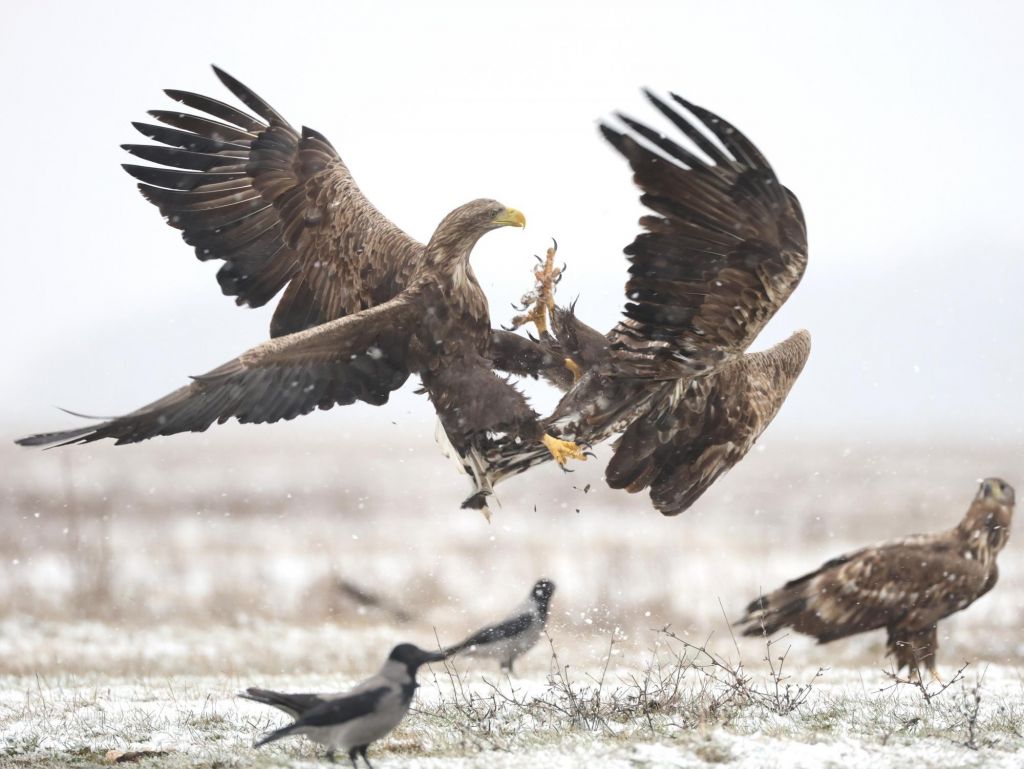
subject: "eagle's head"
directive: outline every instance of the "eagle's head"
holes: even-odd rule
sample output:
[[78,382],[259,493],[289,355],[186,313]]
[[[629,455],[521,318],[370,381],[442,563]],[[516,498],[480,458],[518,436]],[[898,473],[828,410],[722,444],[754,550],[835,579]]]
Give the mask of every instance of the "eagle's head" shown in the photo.
[[463,205],[450,212],[437,227],[427,247],[427,259],[435,263],[455,262],[465,260],[480,237],[492,230],[508,226],[525,227],[526,221],[524,216],[520,211],[505,206],[497,201],[488,199],[478,199]]
[[1015,493],[1014,488],[1000,478],[986,478],[981,483],[976,498],[980,500],[990,500],[996,504],[1012,508],[1015,503]]
[[970,508],[961,525],[961,529],[970,543],[975,543],[986,549],[993,555],[1001,550],[1007,542],[1015,501],[1014,488],[1000,478],[986,478],[981,483]]

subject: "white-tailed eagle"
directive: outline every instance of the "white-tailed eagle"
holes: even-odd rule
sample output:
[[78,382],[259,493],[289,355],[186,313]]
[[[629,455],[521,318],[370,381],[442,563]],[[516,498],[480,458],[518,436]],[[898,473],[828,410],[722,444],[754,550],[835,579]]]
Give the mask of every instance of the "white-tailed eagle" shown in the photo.
[[159,124],[135,123],[136,129],[159,144],[123,145],[128,152],[157,166],[125,165],[125,169],[140,182],[139,189],[203,260],[223,260],[217,278],[222,290],[240,305],[261,306],[283,291],[271,324],[271,339],[139,410],[97,424],[27,437],[17,442],[27,446],[89,442],[109,438],[123,444],[183,432],[198,432],[233,418],[246,423],[274,422],[357,400],[380,406],[412,373],[419,376],[453,445],[465,453],[494,433],[545,443],[562,458],[582,454],[575,446],[546,435],[522,394],[492,369],[488,303],[468,261],[476,241],[491,229],[525,225],[524,215],[493,200],[475,200],[447,214],[424,246],[396,227],[363,196],[341,158],[325,137],[310,128],[295,129],[261,97],[216,67],[217,77],[254,115],[200,94],[168,89],[168,96],[203,115],[160,109],[149,113]]
[[769,635],[788,627],[826,643],[862,632],[886,628],[888,652],[895,658],[897,672],[905,668],[917,680],[924,666],[937,678],[938,621],[964,609],[993,588],[998,580],[997,556],[1007,542],[1015,500],[1014,488],[999,478],[984,479],[964,518],[953,528],[875,545],[832,559],[819,568],[750,603],[740,623],[746,636]]
[[[502,344],[506,370],[541,376],[568,390],[552,414],[542,421],[545,430],[581,445],[593,445],[619,433],[605,477],[610,486],[636,492],[647,489],[656,508],[668,516],[687,510],[716,479],[743,458],[779,410],[810,354],[810,335],[802,330],[767,351],[747,353],[747,348],[800,282],[807,263],[806,227],[797,197],[780,183],[766,159],[746,137],[722,118],[673,94],[670,103],[647,92],[648,99],[677,129],[679,137],[667,137],[622,114],[626,132],[602,124],[601,133],[629,162],[649,213],[640,222],[644,230],[625,250],[630,262],[624,319],[604,335],[579,320],[571,308],[558,308],[553,301],[553,251],[538,276],[532,311],[517,320],[535,320],[541,336],[534,343],[508,332],[494,334],[492,347]],[[474,493],[463,504],[470,507],[484,506],[496,483],[552,458],[540,443],[507,438],[463,466],[474,475]],[[689,140],[694,150],[683,147],[676,139]]]

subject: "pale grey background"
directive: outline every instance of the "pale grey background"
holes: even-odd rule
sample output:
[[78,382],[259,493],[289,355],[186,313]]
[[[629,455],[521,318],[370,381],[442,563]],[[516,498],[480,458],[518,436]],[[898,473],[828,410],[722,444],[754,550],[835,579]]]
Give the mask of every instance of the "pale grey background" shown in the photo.
[[[531,259],[556,235],[569,266],[562,297],[580,294],[579,313],[600,328],[616,320],[625,272],[621,248],[632,239],[640,210],[625,164],[596,134],[596,121],[618,108],[654,121],[637,90],[642,85],[678,92],[726,116],[755,141],[803,203],[809,226],[812,262],[801,287],[756,345],[762,347],[803,326],[815,335],[812,360],[772,431],[787,438],[959,436],[974,442],[1015,442],[1024,437],[1018,390],[1024,384],[1021,171],[1022,12],[1016,3],[705,3],[339,3],[176,2],[166,3],[7,3],[0,40],[4,100],[2,205],[5,237],[3,409],[0,419],[7,433],[73,425],[53,404],[101,414],[132,410],[264,338],[269,312],[236,309],[215,285],[215,264],[200,264],[117,166],[128,159],[117,145],[140,140],[128,123],[171,103],[159,89],[172,86],[226,97],[206,65],[214,61],[253,87],[295,124],[306,123],[328,134],[376,205],[414,236],[425,240],[446,211],[473,197],[493,196],[524,211],[530,223],[524,234],[506,230],[485,237],[473,257],[497,322],[508,321],[508,304],[528,287]],[[305,418],[308,428],[432,421],[430,404],[407,389],[384,409],[351,408]],[[543,406],[551,397],[532,387]]]

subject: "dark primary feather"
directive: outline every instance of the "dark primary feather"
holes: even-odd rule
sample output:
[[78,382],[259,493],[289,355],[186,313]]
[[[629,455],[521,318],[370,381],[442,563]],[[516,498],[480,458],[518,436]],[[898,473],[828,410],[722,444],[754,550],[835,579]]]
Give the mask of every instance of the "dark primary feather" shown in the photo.
[[241,422],[260,423],[291,419],[316,409],[349,404],[359,400],[378,405],[387,401],[390,392],[401,386],[409,375],[405,362],[408,329],[422,311],[414,292],[409,292],[390,302],[309,330],[265,342],[157,401],[127,415],[75,430],[36,435],[16,441],[23,446],[90,442],[110,437],[120,444],[136,442],[160,435],[204,431],[212,424],[234,418]]
[[387,687],[379,687],[322,703],[308,711],[293,723],[282,728],[269,733],[253,744],[256,748],[295,733],[301,733],[304,728],[323,728],[342,724],[373,712],[381,698],[389,691]]
[[344,723],[372,712],[382,697],[390,690],[386,687],[379,687],[323,703],[304,714],[296,723],[297,726],[325,727]]
[[156,109],[149,114],[165,126],[142,123],[132,124],[144,135],[166,146],[124,145],[129,152],[160,167],[126,164],[125,169],[139,180],[143,195],[159,208],[169,225],[178,229],[200,259],[225,261],[217,276],[222,292],[249,306],[261,306],[285,289],[272,321],[271,336],[281,336],[366,309],[395,297],[408,283],[416,259],[425,248],[396,227],[364,198],[337,152],[322,135],[310,129],[296,130],[262,98],[221,70],[214,68],[219,80],[256,116],[205,95],[171,89],[167,95],[201,115]]
[[[640,201],[655,213],[640,219],[645,230],[625,249],[631,263],[626,290],[626,318],[611,333],[611,370],[621,375],[665,378],[700,374],[744,351],[798,283],[806,265],[806,230],[797,199],[781,185],[763,156],[739,131],[714,114],[674,96],[674,101],[687,109],[696,121],[648,92],[649,100],[712,159],[710,163],[630,117],[623,120],[641,140],[602,124],[601,133],[628,159],[634,171],[634,181],[644,191]],[[720,149],[703,131],[713,136],[725,149]]]

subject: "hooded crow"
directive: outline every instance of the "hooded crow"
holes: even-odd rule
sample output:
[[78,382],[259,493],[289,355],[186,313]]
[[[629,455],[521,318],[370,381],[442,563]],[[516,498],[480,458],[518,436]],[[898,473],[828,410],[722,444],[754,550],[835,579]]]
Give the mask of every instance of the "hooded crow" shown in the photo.
[[379,672],[347,692],[339,694],[287,694],[251,687],[239,696],[276,707],[296,719],[292,724],[268,733],[254,743],[254,748],[292,735],[302,735],[327,748],[327,758],[333,761],[337,750],[346,752],[354,769],[357,765],[357,755],[361,755],[367,765],[373,769],[367,757],[367,749],[371,743],[386,736],[397,726],[408,712],[417,685],[416,672],[422,664],[444,660],[447,653],[426,651],[411,644],[400,644],[394,648]]
[[550,600],[556,585],[548,579],[540,579],[534,586],[526,599],[505,619],[498,623],[481,629],[463,641],[447,649],[445,653],[449,656],[460,653],[498,659],[502,669],[512,673],[514,660],[532,648],[541,637],[548,617]]

